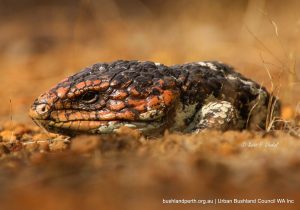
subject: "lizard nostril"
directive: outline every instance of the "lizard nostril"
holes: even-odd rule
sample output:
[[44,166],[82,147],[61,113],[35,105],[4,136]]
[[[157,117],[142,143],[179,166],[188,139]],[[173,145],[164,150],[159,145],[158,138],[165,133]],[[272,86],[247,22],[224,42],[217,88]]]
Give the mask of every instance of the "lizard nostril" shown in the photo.
[[38,105],[33,105],[29,111],[29,115],[31,118],[40,120],[43,119],[47,119],[49,117],[50,113],[50,106],[47,104],[36,104]]
[[49,105],[45,104],[40,104],[36,106],[36,111],[39,115],[43,115],[47,113],[48,112],[50,108]]

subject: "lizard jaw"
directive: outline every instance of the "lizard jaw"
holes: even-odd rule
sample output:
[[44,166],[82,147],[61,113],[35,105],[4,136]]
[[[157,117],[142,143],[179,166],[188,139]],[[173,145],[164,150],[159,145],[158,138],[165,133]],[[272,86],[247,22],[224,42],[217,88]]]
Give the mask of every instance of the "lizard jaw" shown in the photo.
[[41,127],[45,128],[47,131],[62,134],[71,136],[77,134],[83,133],[94,134],[108,134],[117,132],[119,128],[123,127],[127,127],[140,130],[143,134],[148,135],[155,135],[160,132],[163,127],[164,127],[165,123],[164,121],[150,121],[146,122],[142,121],[123,121],[119,120],[113,121],[98,121],[76,120],[64,122],[58,122],[51,120],[38,120],[34,119],[34,122]]

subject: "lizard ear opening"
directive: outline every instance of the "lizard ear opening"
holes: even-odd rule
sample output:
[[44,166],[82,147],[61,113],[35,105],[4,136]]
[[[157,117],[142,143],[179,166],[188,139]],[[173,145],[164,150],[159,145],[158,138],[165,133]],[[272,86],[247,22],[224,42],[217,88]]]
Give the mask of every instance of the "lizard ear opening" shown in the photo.
[[93,103],[97,101],[99,97],[99,94],[97,92],[93,91],[87,91],[87,92],[82,95],[81,94],[80,101],[84,103],[89,104]]

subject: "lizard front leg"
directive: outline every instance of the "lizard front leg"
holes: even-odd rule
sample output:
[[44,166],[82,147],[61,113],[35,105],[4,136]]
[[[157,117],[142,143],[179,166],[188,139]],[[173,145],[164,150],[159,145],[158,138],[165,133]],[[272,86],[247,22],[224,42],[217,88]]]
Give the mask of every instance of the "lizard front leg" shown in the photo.
[[213,101],[215,102],[210,102],[204,105],[196,114],[193,121],[193,126],[192,130],[195,132],[198,132],[205,129],[212,129],[226,131],[224,130],[234,129],[238,129],[239,119],[238,111],[236,109],[230,102],[226,101]]

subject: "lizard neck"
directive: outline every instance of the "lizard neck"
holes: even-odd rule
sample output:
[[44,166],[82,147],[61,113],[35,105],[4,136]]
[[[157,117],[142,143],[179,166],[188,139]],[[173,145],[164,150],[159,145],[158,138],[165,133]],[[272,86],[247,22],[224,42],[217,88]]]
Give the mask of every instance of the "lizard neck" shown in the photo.
[[179,102],[175,108],[173,113],[174,115],[172,119],[172,123],[169,128],[170,131],[179,131],[184,132],[189,126],[191,120],[198,109],[198,103],[190,104],[184,104],[181,102]]

